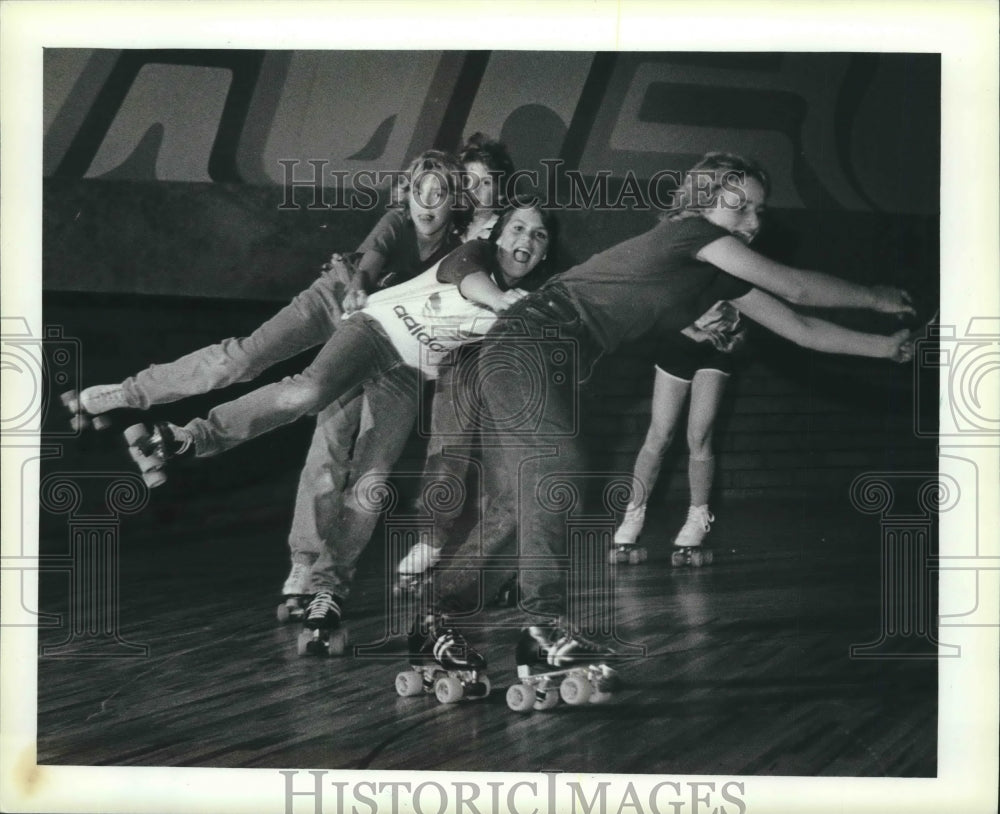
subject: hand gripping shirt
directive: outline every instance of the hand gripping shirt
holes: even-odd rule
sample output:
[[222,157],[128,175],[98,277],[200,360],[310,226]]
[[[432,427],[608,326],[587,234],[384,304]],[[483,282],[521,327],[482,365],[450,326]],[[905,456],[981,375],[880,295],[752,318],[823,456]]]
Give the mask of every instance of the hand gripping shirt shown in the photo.
[[459,291],[459,284],[465,276],[478,272],[488,273],[502,290],[506,289],[496,264],[493,246],[481,240],[473,240],[461,246],[439,262],[411,280],[372,294],[362,311],[380,323],[405,363],[420,370],[428,378],[437,378],[438,368],[446,355],[455,348],[477,339],[488,331],[496,321],[496,314],[488,308],[465,298]]
[[624,342],[633,341],[652,332],[662,333],[679,331],[692,323],[714,301],[736,299],[748,292],[753,286],[726,273],[714,265],[696,259],[701,248],[730,233],[700,217],[676,221],[665,220],[646,232],[623,242],[554,277],[551,281],[563,284],[586,324],[605,352],[611,352]]

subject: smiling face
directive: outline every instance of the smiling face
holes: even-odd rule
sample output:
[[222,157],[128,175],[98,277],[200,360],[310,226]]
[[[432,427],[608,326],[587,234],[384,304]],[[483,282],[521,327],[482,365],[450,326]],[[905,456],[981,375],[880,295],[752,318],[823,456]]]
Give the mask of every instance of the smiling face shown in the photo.
[[536,208],[515,209],[505,223],[496,244],[498,262],[507,283],[511,285],[531,272],[546,256],[549,245],[549,232],[545,225],[541,214]]
[[445,178],[439,172],[427,171],[414,178],[409,192],[408,205],[410,215],[419,236],[428,239],[439,236],[449,225],[451,212],[451,199]]
[[757,179],[747,176],[742,180],[726,180],[719,191],[714,203],[714,207],[701,210],[705,219],[729,232],[747,244],[751,242],[760,230],[762,218],[765,210],[766,194],[764,187]]

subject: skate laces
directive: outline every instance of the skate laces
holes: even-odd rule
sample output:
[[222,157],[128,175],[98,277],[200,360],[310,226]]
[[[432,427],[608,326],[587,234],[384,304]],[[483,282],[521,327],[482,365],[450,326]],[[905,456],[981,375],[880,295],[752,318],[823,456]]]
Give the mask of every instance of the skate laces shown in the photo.
[[309,603],[307,614],[307,620],[311,621],[316,620],[321,620],[327,617],[331,612],[339,617],[340,607],[329,592],[318,592]]
[[436,661],[443,664],[445,660],[452,661],[464,659],[469,645],[462,636],[449,629],[435,637],[432,647],[432,653]]
[[713,514],[709,511],[707,506],[690,506],[688,512],[688,522],[697,524],[700,528],[706,532],[710,531],[711,524],[715,519]]
[[[542,654],[549,665],[557,667],[576,661],[585,660],[598,654],[608,655],[610,651],[579,633],[566,629],[555,627],[548,633],[548,643],[542,646]],[[544,636],[544,629],[536,629]]]
[[168,459],[181,456],[188,452],[192,445],[193,440],[189,433],[181,428],[165,422],[155,424],[155,435],[153,441],[159,448],[164,458]]

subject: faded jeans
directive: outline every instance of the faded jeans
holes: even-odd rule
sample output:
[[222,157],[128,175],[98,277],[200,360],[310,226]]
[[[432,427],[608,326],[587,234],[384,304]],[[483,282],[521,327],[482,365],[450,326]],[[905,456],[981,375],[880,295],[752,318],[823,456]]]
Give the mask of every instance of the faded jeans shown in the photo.
[[520,605],[530,613],[559,618],[567,613],[568,558],[567,497],[574,490],[573,477],[585,471],[585,457],[579,434],[579,386],[601,353],[564,290],[553,284],[511,306],[486,337],[480,352],[478,389],[485,403],[482,431],[494,446],[487,449],[483,461],[494,470],[493,482],[501,487],[488,497],[479,523],[454,554],[441,561],[434,579],[434,595],[438,609],[456,611],[472,608],[478,589],[479,569],[467,568],[470,562],[498,553],[512,528],[516,527]]
[[207,457],[222,453],[244,442],[308,415],[316,415],[334,401],[359,392],[364,385],[404,364],[381,325],[367,314],[359,313],[344,321],[303,372],[259,388],[239,398],[216,406],[205,419],[194,419],[186,425],[198,457]]
[[[348,278],[328,269],[309,287],[247,337],[230,339],[195,351],[169,363],[152,365],[122,383],[129,406],[140,409],[208,392],[253,379],[272,366],[310,348],[325,343],[341,324],[343,312],[340,304]],[[351,449],[355,442],[363,409],[371,412],[361,396],[351,395],[328,406],[319,415],[299,483],[288,541],[293,560],[310,563],[320,554],[331,511],[342,502],[337,485],[346,483],[352,464]],[[387,424],[377,429],[387,446],[404,443],[409,430],[404,420],[400,425]],[[367,470],[368,464],[355,453],[354,466]]]

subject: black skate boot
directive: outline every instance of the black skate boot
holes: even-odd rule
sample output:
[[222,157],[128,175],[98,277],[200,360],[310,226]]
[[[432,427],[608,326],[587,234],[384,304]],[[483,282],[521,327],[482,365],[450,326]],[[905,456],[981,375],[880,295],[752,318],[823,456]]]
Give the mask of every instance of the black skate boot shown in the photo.
[[613,649],[594,642],[560,624],[531,626],[523,629],[517,644],[515,655],[519,683],[512,685],[507,692],[507,705],[515,711],[548,710],[557,705],[560,698],[568,704],[602,703],[608,701],[621,684],[615,669],[604,663],[618,657]]
[[307,606],[303,620],[304,627],[298,638],[298,655],[330,656],[343,654],[347,644],[347,630],[341,626],[342,614],[340,600],[327,591],[321,591],[314,595]]
[[168,461],[193,454],[194,450],[192,439],[183,428],[165,422],[161,422],[154,425],[152,434],[143,424],[131,425],[124,433],[130,455],[138,466],[145,482],[151,488],[158,486],[166,481],[165,467]]
[[396,675],[396,690],[400,696],[411,696],[433,690],[440,703],[455,703],[464,697],[479,698],[487,696],[490,691],[490,682],[485,674],[486,659],[468,643],[460,631],[450,628],[441,616],[429,614],[417,617],[411,628],[408,639],[411,669]]

